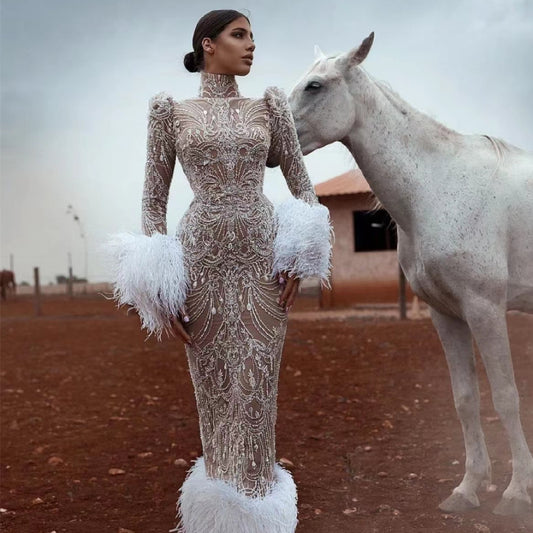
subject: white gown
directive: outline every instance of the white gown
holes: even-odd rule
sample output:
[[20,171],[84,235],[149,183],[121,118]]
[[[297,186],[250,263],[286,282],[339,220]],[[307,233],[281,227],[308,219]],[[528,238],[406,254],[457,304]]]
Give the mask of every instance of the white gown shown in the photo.
[[[319,203],[307,174],[286,95],[277,87],[266,88],[263,99],[241,97],[234,75],[201,72],[200,97],[177,101],[165,93],[159,93],[150,100],[149,111],[146,173],[142,209],[142,228],[145,237],[166,236],[167,199],[177,157],[195,195],[179,224],[173,244],[179,245],[179,273],[185,288],[180,298],[191,321],[185,325],[193,344],[185,346],[198,409],[203,455],[194,463],[182,487],[176,508],[181,522],[176,530],[188,533],[293,533],[297,524],[296,488],[290,474],[275,462],[275,428],[279,370],[288,317],[277,301],[283,289],[274,273],[286,270],[301,277],[318,276],[327,284],[332,234],[327,209]],[[293,197],[276,209],[262,191],[265,166],[280,166]]]

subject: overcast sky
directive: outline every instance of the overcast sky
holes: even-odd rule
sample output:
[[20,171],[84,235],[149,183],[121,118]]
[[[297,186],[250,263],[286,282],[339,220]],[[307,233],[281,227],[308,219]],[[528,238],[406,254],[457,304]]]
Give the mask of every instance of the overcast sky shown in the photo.
[[[407,102],[462,133],[487,133],[533,152],[533,0],[406,0],[250,1],[230,2],[159,0],[1,0],[1,118],[2,134],[1,201],[1,266],[9,269],[9,256],[12,252],[18,281],[32,281],[32,266],[39,266],[44,284],[67,272],[67,256],[71,251],[75,275],[84,276],[83,240],[75,220],[65,212],[71,203],[84,226],[89,251],[88,270],[90,281],[106,280],[106,273],[96,249],[109,232],[140,231],[140,211],[144,169],[148,99],[163,89],[179,99],[197,96],[199,77],[183,68],[182,56],[192,49],[191,40],[196,21],[210,9],[233,8],[249,14],[256,43],[254,66],[247,77],[236,77],[243,96],[261,97],[267,85],[276,85],[288,92],[314,60],[314,43],[327,55],[343,52],[358,45],[371,31],[375,31],[375,42],[364,66],[372,76],[388,82]],[[337,143],[304,157],[311,179],[316,184],[356,166],[344,147]],[[168,231],[172,234],[192,198],[192,193],[178,162],[169,196]],[[264,193],[275,201],[289,194],[279,168],[266,170]]]

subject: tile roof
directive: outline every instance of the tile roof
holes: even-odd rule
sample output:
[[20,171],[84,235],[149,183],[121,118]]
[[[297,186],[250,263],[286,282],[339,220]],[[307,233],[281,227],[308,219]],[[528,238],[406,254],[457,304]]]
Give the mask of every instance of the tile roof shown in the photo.
[[354,169],[323,182],[319,183],[314,186],[315,192],[318,197],[327,196],[364,193],[371,192],[371,190],[367,182],[362,173],[359,169]]

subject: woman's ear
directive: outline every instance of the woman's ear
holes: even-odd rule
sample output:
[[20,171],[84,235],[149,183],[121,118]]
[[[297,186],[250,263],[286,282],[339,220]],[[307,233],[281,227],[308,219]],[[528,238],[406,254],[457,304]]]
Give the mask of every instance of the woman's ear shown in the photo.
[[214,48],[213,43],[211,39],[207,37],[205,37],[202,41],[202,45],[204,52],[208,53],[212,53],[214,50]]

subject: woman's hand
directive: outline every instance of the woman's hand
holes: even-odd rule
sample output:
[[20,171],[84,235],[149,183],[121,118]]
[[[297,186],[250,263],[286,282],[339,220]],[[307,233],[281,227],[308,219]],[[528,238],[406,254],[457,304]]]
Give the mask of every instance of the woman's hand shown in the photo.
[[279,282],[285,285],[284,289],[278,301],[282,307],[287,312],[289,311],[298,293],[300,279],[294,275],[289,277],[288,272],[284,271],[280,273]]
[[192,339],[190,335],[186,332],[184,324],[189,321],[189,317],[188,317],[184,308],[182,307],[179,311],[178,317],[172,317],[171,321],[171,325],[173,333],[179,337],[188,344],[192,344]]

